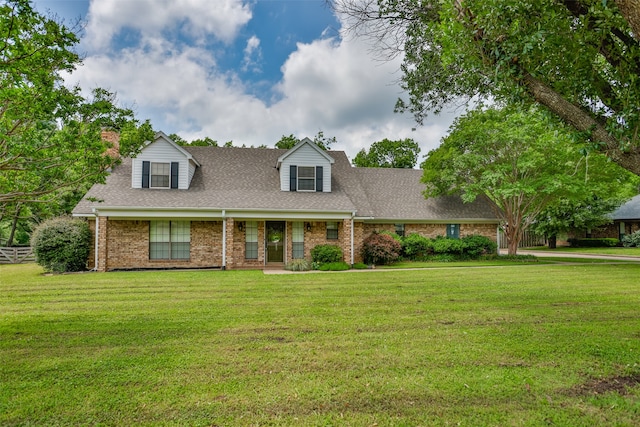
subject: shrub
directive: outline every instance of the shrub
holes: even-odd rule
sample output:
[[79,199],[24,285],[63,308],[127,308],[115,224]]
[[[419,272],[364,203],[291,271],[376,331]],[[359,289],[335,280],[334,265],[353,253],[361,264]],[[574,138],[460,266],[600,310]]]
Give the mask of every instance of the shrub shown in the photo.
[[387,264],[395,261],[400,257],[401,251],[401,244],[388,234],[373,233],[363,241],[363,256],[365,263],[372,264]]
[[338,261],[340,262],[336,262],[326,263],[319,266],[319,270],[322,271],[341,271],[348,270],[351,268],[350,267],[347,263],[343,261]]
[[35,254],[37,263],[48,271],[61,273],[66,272],[82,271],[86,269],[86,265],[91,243],[91,233],[86,222],[66,217],[58,217],[46,221],[39,225],[34,231],[31,238],[31,244]]
[[464,254],[472,258],[477,258],[482,255],[496,253],[497,249],[497,244],[489,238],[484,236],[476,235],[468,236],[461,239],[463,243],[464,248],[463,249]]
[[613,247],[618,246],[619,240],[615,238],[569,238],[568,241],[572,247]]
[[640,247],[640,230],[628,235],[623,236],[622,243],[624,247]]
[[356,263],[353,265],[353,269],[367,269],[370,267],[364,263],[360,262],[361,263]]
[[294,271],[307,271],[311,269],[311,265],[307,260],[303,259],[294,259],[285,266],[286,271],[287,270]]
[[318,265],[335,262],[339,262],[343,261],[343,253],[340,247],[333,245],[317,245],[311,250],[312,262]]
[[445,237],[437,237],[433,242],[433,249],[435,254],[441,254],[462,255],[465,246],[462,240],[458,239],[451,238]]
[[407,259],[414,260],[422,260],[424,259],[433,252],[433,246],[431,240],[417,233],[412,233],[405,237],[402,242],[402,253]]

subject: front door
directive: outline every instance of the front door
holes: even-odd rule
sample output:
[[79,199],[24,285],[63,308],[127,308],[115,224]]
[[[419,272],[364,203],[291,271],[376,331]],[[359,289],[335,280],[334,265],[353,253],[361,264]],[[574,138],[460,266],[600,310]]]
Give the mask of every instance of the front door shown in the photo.
[[266,258],[268,263],[284,263],[285,229],[285,222],[267,221],[266,224],[266,242],[267,254]]

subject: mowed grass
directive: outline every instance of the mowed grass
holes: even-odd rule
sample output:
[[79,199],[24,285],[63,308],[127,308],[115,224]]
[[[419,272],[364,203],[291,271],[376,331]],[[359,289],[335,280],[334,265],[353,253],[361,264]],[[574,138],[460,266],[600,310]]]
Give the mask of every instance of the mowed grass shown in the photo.
[[523,265],[478,268],[273,275],[255,271],[132,272],[46,276],[34,265],[0,267],[0,425],[182,425],[205,426],[257,425],[448,426],[553,426],[640,425],[640,264],[586,265]]

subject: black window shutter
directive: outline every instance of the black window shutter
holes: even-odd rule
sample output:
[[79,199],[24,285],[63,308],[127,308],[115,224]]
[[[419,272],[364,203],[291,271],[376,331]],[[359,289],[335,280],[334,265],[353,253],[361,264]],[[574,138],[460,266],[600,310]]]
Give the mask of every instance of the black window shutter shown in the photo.
[[171,179],[171,185],[170,185],[172,189],[176,189],[178,188],[179,164],[178,162],[171,162],[171,176],[170,181]]
[[290,191],[297,191],[297,166],[295,165],[290,165]]
[[316,166],[316,192],[322,192],[323,190],[323,167],[321,166]]
[[142,164],[142,188],[149,188],[150,172],[150,162],[148,161],[143,161]]

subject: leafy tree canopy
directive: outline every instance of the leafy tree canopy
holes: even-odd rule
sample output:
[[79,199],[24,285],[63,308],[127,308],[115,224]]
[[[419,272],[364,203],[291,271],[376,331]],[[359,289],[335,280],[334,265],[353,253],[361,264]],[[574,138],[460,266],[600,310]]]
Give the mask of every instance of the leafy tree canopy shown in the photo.
[[84,98],[79,87],[68,88],[63,85],[61,74],[72,70],[81,63],[80,57],[73,51],[73,46],[79,42],[77,36],[65,26],[36,12],[26,0],[0,2],[0,205],[45,201],[49,195],[80,187],[88,183],[103,180],[109,168],[120,158],[107,150],[114,148],[112,143],[101,138],[102,130],[126,131],[120,141],[119,152],[126,156],[136,151],[144,140],[136,139],[142,135],[131,110],[116,107],[115,95],[103,89],[94,89],[89,99]]
[[420,152],[419,145],[412,139],[408,138],[406,139],[393,141],[386,139],[373,143],[368,152],[364,149],[357,153],[353,160],[353,164],[358,167],[402,168],[413,168],[417,163],[418,156]]
[[[331,145],[337,142],[335,137],[325,137],[323,131],[319,131],[317,135],[314,137],[313,142],[319,147],[324,150],[329,150]],[[281,139],[275,144],[275,148],[282,149],[289,149],[293,148],[296,144],[300,142],[300,139],[296,137],[292,134],[288,136],[283,135]]]
[[564,125],[545,111],[535,108],[524,110],[511,107],[502,109],[475,110],[456,120],[452,126],[450,135],[444,138],[440,147],[428,153],[426,160],[421,164],[424,170],[423,181],[426,185],[425,196],[430,197],[448,194],[459,194],[466,203],[482,197],[488,201],[505,226],[510,254],[514,254],[524,231],[536,220],[542,210],[563,200],[584,200],[595,195],[613,194],[633,175],[611,162],[604,155],[591,153],[579,144],[575,131]]
[[398,101],[397,110],[411,112],[420,123],[428,114],[440,112],[445,105],[461,100],[505,100],[511,102],[533,102],[543,105],[590,140],[593,146],[633,173],[640,174],[640,110],[637,103],[640,98],[640,3],[634,0],[544,0],[532,1],[510,0],[334,0],[334,6],[340,12],[349,15],[353,32],[374,38],[388,56],[403,55],[403,83],[409,99]]

